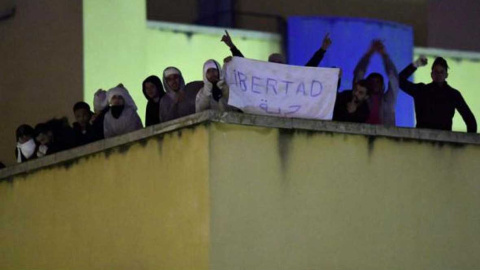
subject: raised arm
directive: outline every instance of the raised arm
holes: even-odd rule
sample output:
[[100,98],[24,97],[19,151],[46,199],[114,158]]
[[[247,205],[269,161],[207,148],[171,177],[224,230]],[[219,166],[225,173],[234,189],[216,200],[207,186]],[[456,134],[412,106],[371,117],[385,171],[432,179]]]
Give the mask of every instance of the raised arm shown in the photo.
[[228,32],[228,31],[225,30],[225,35],[223,35],[221,41],[225,43],[230,49],[231,53],[232,51],[232,56],[243,57],[245,56],[241,53],[241,52],[234,44]]
[[386,74],[387,74],[389,82],[388,88],[386,94],[386,100],[392,104],[392,106],[395,106],[398,94],[399,88],[399,75],[395,65],[394,64],[386,50],[385,45],[384,47],[383,43],[381,47],[379,47],[378,51],[382,58]]
[[356,66],[354,70],[354,76],[352,88],[353,89],[356,83],[357,82],[363,79],[364,79],[370,60],[371,57],[374,53],[376,49],[376,40],[374,40],[371,45],[367,52],[364,55],[359,61]]
[[408,79],[417,69],[417,67],[425,66],[428,62],[426,57],[422,56],[415,61],[415,62],[409,65],[399,73],[399,85],[402,90],[406,93],[411,96],[414,96],[417,92],[423,85],[424,84],[415,84],[409,81]]
[[316,51],[309,61],[304,65],[307,66],[312,67],[316,67],[319,65],[323,58],[327,50],[330,46],[332,42],[330,38],[329,33],[327,33],[324,38],[322,42],[322,45],[320,49]]

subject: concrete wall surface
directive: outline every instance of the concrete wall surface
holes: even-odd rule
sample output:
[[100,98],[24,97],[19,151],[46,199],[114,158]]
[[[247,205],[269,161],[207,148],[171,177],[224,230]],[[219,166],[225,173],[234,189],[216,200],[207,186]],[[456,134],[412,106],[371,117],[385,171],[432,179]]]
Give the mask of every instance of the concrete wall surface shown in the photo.
[[319,121],[269,117],[208,111],[5,169],[0,174],[0,269],[304,269],[479,269],[480,261],[476,251],[480,249],[480,234],[478,230],[480,194],[480,168],[476,159],[480,153],[480,136],[474,134],[398,128]]

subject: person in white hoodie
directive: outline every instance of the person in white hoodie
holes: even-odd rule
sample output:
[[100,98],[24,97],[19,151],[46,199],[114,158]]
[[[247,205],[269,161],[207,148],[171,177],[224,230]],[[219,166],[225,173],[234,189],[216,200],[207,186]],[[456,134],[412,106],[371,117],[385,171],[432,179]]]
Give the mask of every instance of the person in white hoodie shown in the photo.
[[105,114],[104,121],[104,134],[105,138],[108,138],[124,134],[143,128],[142,122],[137,112],[137,107],[134,102],[127,89],[120,83],[118,86],[111,89],[107,92],[107,99],[110,107],[109,111]]
[[196,113],[207,110],[230,111],[238,111],[238,109],[232,106],[228,105],[229,90],[228,86],[223,79],[221,67],[217,61],[211,59],[206,61],[203,67],[203,73],[204,87],[200,89],[196,97]]
[[172,120],[188,115],[195,113],[195,96],[191,93],[186,91],[185,81],[179,69],[175,67],[167,67],[163,73],[163,83],[166,93],[162,98],[160,102],[160,122],[164,122]]
[[17,163],[21,163],[28,160],[36,158],[35,154],[37,147],[37,145],[34,139],[34,130],[30,125],[23,124],[18,127],[16,131],[17,145],[16,149],[16,153]]

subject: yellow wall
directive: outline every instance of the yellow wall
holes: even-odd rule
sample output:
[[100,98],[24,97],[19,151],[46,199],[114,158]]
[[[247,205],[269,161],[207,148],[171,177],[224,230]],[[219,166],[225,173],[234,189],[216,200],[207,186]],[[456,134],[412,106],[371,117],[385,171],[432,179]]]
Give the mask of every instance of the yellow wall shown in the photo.
[[79,158],[75,162],[41,169],[0,183],[0,269],[289,269],[426,269],[480,269],[480,233],[477,226],[480,216],[480,168],[476,159],[480,154],[480,146],[429,142],[312,131],[298,131],[210,122],[160,135],[101,153]]
[[128,147],[118,147],[113,150],[84,157],[67,166],[60,165],[35,171],[25,176],[14,177],[11,182],[0,181],[0,269],[183,269],[208,269],[209,235],[208,138],[206,128],[202,126],[166,134],[163,139],[153,137],[145,142],[136,142]]
[[476,160],[480,153],[480,146],[460,146],[378,138],[371,140],[366,136],[312,132],[295,132],[269,128],[214,124],[211,133],[211,172],[212,228],[211,269],[384,269],[480,269],[479,249],[480,191],[480,168]]
[[[478,124],[480,124],[480,93],[477,88],[480,84],[480,65],[478,60],[471,60],[459,57],[444,57],[447,61],[450,68],[449,71],[449,76],[447,79],[448,83],[455,89],[459,90],[475,116]],[[436,56],[432,55],[427,55],[428,61],[429,64],[426,67],[420,68],[414,73],[414,81],[417,83],[423,82],[424,83],[429,83],[432,81],[430,73],[431,73],[431,65],[434,61]],[[454,117],[453,126],[453,131],[466,131],[466,127],[464,122],[458,112],[456,112]],[[417,52],[414,59],[416,59],[420,56]]]
[[[150,75],[156,75],[161,78],[163,70],[169,66],[176,66],[181,70],[187,83],[196,80],[202,80],[202,71],[204,62],[212,58],[222,63],[225,57],[232,54],[226,45],[220,41],[221,35],[213,34],[195,30],[188,35],[184,33],[172,30],[160,30],[147,27],[146,10],[145,0],[132,1],[130,0],[112,1],[83,0],[84,16],[84,55],[85,77],[84,99],[92,104],[94,92],[100,88],[107,90],[121,82],[129,89],[139,109],[140,116],[144,119],[146,102],[141,86],[144,79]],[[269,53],[280,51],[280,42],[263,38],[239,38],[233,31],[232,36],[235,43],[248,58],[267,60]]]

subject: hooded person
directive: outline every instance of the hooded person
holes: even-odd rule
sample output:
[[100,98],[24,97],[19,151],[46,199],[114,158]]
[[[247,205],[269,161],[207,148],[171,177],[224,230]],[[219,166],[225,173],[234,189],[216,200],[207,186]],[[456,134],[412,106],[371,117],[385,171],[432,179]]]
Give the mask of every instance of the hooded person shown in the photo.
[[188,115],[195,113],[195,102],[194,95],[190,95],[186,92],[184,79],[179,69],[175,67],[167,67],[163,73],[163,80],[164,86],[166,90],[166,95],[163,96],[160,102],[160,121],[164,122],[172,120]]
[[145,123],[146,127],[160,123],[160,119],[159,115],[160,109],[160,102],[161,98],[165,95],[164,89],[161,80],[156,76],[152,76],[154,75],[148,77],[143,81],[142,86],[143,93],[148,101],[146,109]]
[[104,134],[105,138],[108,138],[124,134],[143,128],[143,126],[139,116],[137,113],[137,107],[135,103],[125,87],[121,83],[118,86],[111,89],[107,92],[107,99],[110,106],[109,111],[105,114],[103,126],[104,128]]
[[228,105],[229,89],[228,85],[224,82],[220,64],[216,60],[211,59],[211,60],[206,61],[203,67],[203,74],[204,86],[198,93],[196,97],[196,112],[199,112],[212,109],[212,110],[227,111],[233,111],[237,110],[233,107]]
[[37,149],[37,145],[34,139],[35,132],[33,128],[29,125],[23,124],[17,128],[16,133],[17,142],[16,153],[15,151],[17,162],[20,163],[25,162],[25,161],[36,158],[35,153]]

